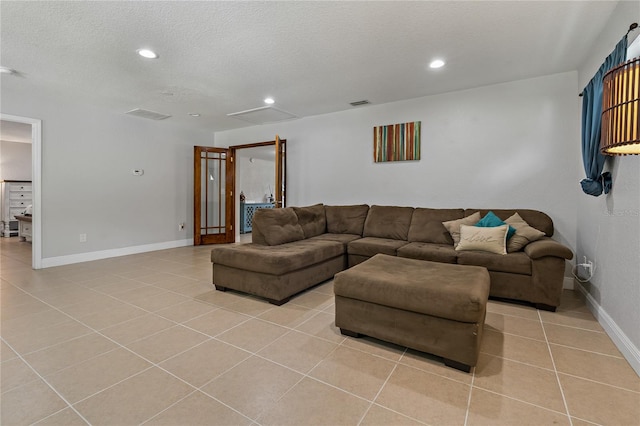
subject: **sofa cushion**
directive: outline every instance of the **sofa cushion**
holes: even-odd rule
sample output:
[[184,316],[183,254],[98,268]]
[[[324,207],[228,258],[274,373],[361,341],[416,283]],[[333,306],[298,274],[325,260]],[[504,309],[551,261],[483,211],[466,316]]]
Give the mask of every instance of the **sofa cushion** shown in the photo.
[[252,240],[254,243],[272,246],[300,240],[304,239],[304,233],[302,227],[299,225],[297,216],[292,208],[282,208],[278,209],[257,209],[254,214],[252,225]]
[[499,255],[487,252],[473,251],[463,251],[458,252],[457,263],[463,265],[485,266],[490,271],[512,273],[527,275],[532,275],[531,259],[523,252],[510,253],[505,255]]
[[507,242],[507,252],[513,252],[521,250],[529,243],[540,239],[545,236],[544,232],[538,230],[532,227],[520,217],[518,213],[514,213],[511,217],[507,218],[505,222],[516,229],[515,235]]
[[364,226],[363,237],[374,237],[401,240],[407,240],[409,229],[414,208],[412,207],[382,206],[373,205],[369,210]]
[[[521,209],[492,209],[495,215],[504,221],[515,213],[518,213],[521,217],[524,220],[531,226],[545,233],[546,236],[551,237],[554,232],[553,220],[546,214],[537,210]],[[480,213],[483,216],[487,214],[489,210],[477,209],[465,209],[465,215],[468,216],[476,212]]]
[[412,242],[397,249],[397,256],[402,257],[428,261],[432,261],[444,263],[457,263],[457,253],[451,244],[441,244],[417,242]]
[[442,209],[416,208],[413,213],[408,234],[408,241],[413,242],[420,242],[453,245],[453,240],[448,230],[444,226],[442,222],[464,218],[464,209]]
[[326,218],[324,204],[316,204],[316,205],[304,207],[292,207],[298,219],[298,222],[302,228],[305,238],[310,238],[322,234],[326,232]]
[[507,254],[506,247],[506,241],[510,225],[505,225],[494,227],[479,227],[475,226],[461,225],[460,230],[460,240],[455,249],[457,251],[483,251],[503,255]]
[[347,245],[352,241],[362,238],[360,235],[350,234],[339,234],[326,233],[312,237],[312,239],[326,240],[339,242],[343,244],[346,252]]
[[454,242],[454,247],[457,246],[460,240],[460,225],[473,225],[479,221],[481,217],[480,213],[476,212],[468,216],[460,219],[443,222],[443,226],[448,230]]
[[327,226],[327,232],[337,234],[349,234],[362,235],[363,230],[369,206],[365,204],[361,205],[335,206],[325,206],[325,210]]
[[376,254],[381,253],[395,256],[397,249],[407,244],[407,241],[373,237],[365,237],[349,243],[347,249],[349,255],[357,255],[370,257]]
[[275,275],[280,275],[308,267],[344,254],[344,247],[341,243],[323,240],[308,239],[272,246],[256,244],[247,244],[229,245],[214,247],[211,252],[211,261],[215,264],[220,264],[239,269]]

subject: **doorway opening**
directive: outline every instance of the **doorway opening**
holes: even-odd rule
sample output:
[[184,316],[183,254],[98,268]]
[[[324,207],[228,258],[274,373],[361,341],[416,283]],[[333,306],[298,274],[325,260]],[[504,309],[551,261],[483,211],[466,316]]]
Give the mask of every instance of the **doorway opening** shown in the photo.
[[[11,115],[0,113],[0,119],[3,124],[7,123],[5,128],[10,128],[12,124],[18,125],[22,124],[30,126],[31,148],[31,190],[32,220],[30,228],[32,241],[31,246],[31,268],[38,269],[42,268],[42,228],[41,179],[42,127],[41,120],[32,118]],[[29,130],[27,130],[27,138],[29,134]],[[10,200],[8,206],[11,206]],[[6,179],[3,175],[2,179]]]
[[[280,139],[276,134],[276,140],[223,148],[194,146],[194,245],[239,242],[243,242],[249,238],[252,215],[256,208],[279,208],[285,206],[286,183],[286,140]],[[264,170],[254,179],[246,166],[254,164]],[[256,187],[249,188],[249,182],[256,179],[260,180]],[[245,188],[249,193],[249,206],[247,206],[247,196],[244,192]],[[238,168],[238,157],[243,165]],[[271,173],[266,172],[267,167],[271,167]]]
[[235,173],[233,193],[238,195],[234,197],[235,213],[234,221],[237,225],[235,235],[235,242],[251,242],[252,222],[253,215],[257,209],[286,207],[286,139],[280,139],[276,135],[276,140],[232,146],[230,148],[231,154],[235,160]]

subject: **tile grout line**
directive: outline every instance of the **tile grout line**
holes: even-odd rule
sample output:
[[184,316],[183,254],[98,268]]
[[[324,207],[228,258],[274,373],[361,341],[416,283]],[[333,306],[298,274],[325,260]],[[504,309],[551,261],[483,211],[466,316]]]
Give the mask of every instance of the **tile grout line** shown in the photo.
[[[114,343],[114,344],[151,364],[152,366],[134,374],[93,394],[78,401],[72,405],[47,381],[36,371],[34,367],[23,358],[21,356],[15,349],[2,339],[16,354],[31,369],[70,407],[85,421],[90,424],[79,412],[74,406],[76,404],[105,391],[124,381],[136,376],[154,367],[158,368],[175,378],[193,388],[199,390],[198,388],[179,377],[152,361],[105,335],[96,329],[54,306],[21,289],[21,290],[45,304],[67,316],[83,325],[99,335]],[[252,421],[254,419],[250,419],[245,415],[232,407],[217,399],[207,394],[210,397],[236,412]],[[194,330],[195,331],[212,339],[212,338],[204,333]],[[90,358],[91,359],[105,354],[103,353]],[[176,325],[180,326],[180,324],[170,320],[172,322]],[[110,350],[104,353],[112,352]],[[73,364],[75,365],[82,364],[81,363]],[[43,420],[42,418],[37,421]]]
[[[397,368],[399,364],[398,364],[399,361],[395,362],[393,367],[389,373],[385,380],[378,390],[377,394],[373,398],[371,402],[358,421],[357,426],[360,426],[362,422],[366,416],[369,412],[371,408],[388,382],[390,378]],[[400,360],[407,350],[406,347],[399,359]]]
[[[519,364],[544,370],[551,372],[554,372],[554,369],[552,368],[545,367],[518,360],[512,358],[508,358],[503,356],[498,355],[488,352],[481,351],[480,353],[486,355],[504,360],[505,360]],[[542,341],[538,341],[538,342],[543,343]]]
[[[302,377],[284,393],[280,397],[276,402],[278,402],[293,390],[293,388],[307,378],[328,386],[339,391],[346,393],[352,396],[367,402],[372,402],[365,398],[327,382],[309,375],[315,368],[335,352],[341,345],[336,345],[336,347],[331,351],[321,360],[316,363],[307,373],[303,373],[276,361],[268,359],[257,353],[253,354],[255,356],[289,370],[295,373],[303,375]],[[255,422],[259,424],[258,420],[267,410],[265,409],[257,416]]]
[[626,360],[624,357],[620,356],[613,355],[601,352],[594,351],[581,348],[553,342],[554,343],[549,343],[550,346],[553,345],[561,347],[575,350],[597,355],[604,356],[620,360]]
[[[428,374],[432,376],[436,376],[442,379],[443,379],[459,384],[467,386],[469,386],[469,384],[457,379],[438,374],[438,373],[421,369],[421,368],[411,365],[406,364],[399,362],[398,363],[400,364],[404,367],[422,372]],[[448,368],[452,368],[450,367],[445,367]]]
[[622,387],[618,386],[608,383],[602,382],[573,374],[563,372],[559,374],[561,374],[582,380],[601,385],[632,393],[639,394],[640,396],[640,391],[635,390]]
[[495,331],[490,329],[485,329],[484,332],[497,333],[501,335],[505,335],[512,336],[536,342],[546,342],[546,339],[542,339],[544,340],[529,337],[521,335],[511,333],[502,331],[500,330]]
[[196,393],[199,392],[199,389],[194,389],[196,390],[193,390],[182,398],[181,398],[162,410],[149,418],[143,421],[138,425],[141,426],[147,423],[173,407]]
[[[201,389],[239,365],[243,362],[253,357],[259,358],[268,362],[270,362],[298,374],[302,374],[303,377],[291,386],[278,400],[282,399],[289,391],[304,379],[307,375],[297,371],[276,361],[268,359],[262,355],[258,354],[259,351],[276,342],[276,341],[293,332],[295,330],[291,329],[284,334],[255,352],[248,351],[235,345],[223,341],[216,338],[220,342],[228,344],[234,347],[252,353],[248,358],[242,360],[233,366],[221,373],[204,384],[199,388]],[[264,410],[256,415],[256,419],[249,419],[254,423],[258,423],[258,420],[264,412]],[[213,398],[213,396],[203,391],[200,391]]]
[[[142,355],[108,337],[109,336],[103,335],[97,330],[95,330],[96,333],[101,335],[107,339],[110,340],[121,348],[151,364],[149,367],[135,373],[119,381],[74,403],[74,405],[86,400],[107,390],[114,387],[123,382],[141,374],[155,367],[166,373],[190,387],[195,391],[200,391],[200,389],[183,379],[177,376],[160,365],[159,364],[167,360],[164,360],[159,363],[153,362]],[[208,396],[250,420],[252,420],[242,413],[214,397],[210,395],[206,394]],[[183,353],[208,341],[206,340],[182,352]],[[210,336],[208,340],[214,340]],[[187,395],[194,393],[192,392]],[[97,356],[105,355],[103,354]],[[148,418],[145,422],[149,420]]]
[[568,325],[564,324],[560,324],[552,322],[548,322],[549,325],[552,325],[558,327],[562,327],[570,329],[578,330],[595,333],[605,335],[607,335],[605,331],[589,329],[587,328]]
[[[66,407],[42,418],[30,424],[30,426],[36,426],[42,422],[55,416],[70,408],[71,407]],[[91,424],[85,420],[82,416],[81,419],[85,421],[87,425],[91,426]]]
[[[38,349],[32,350],[23,354],[25,356],[31,355],[35,353],[40,352],[52,348],[61,344],[70,342],[90,335],[94,332],[90,330],[89,332],[72,337],[68,338],[68,339],[56,342]],[[55,327],[60,324],[57,324],[50,327]],[[43,329],[49,328],[48,326]],[[15,349],[12,350],[16,351]],[[5,339],[6,341],[6,336]]]
[[476,364],[473,368],[473,374],[472,374],[468,398],[467,405],[464,422],[464,426],[468,426],[468,422],[473,392],[475,379],[477,368],[477,361]]
[[373,402],[372,406],[376,406],[385,410],[387,410],[406,418],[410,419],[415,422],[420,423],[421,425],[430,426],[434,426],[430,424],[405,414],[386,406],[382,405],[381,404],[377,402]]
[[524,400],[500,393],[494,390],[489,389],[481,387],[476,385],[475,387],[476,389],[506,398],[510,400],[519,402],[523,404],[541,409],[549,412],[567,416],[567,413],[559,411],[546,407]]
[[0,339],[16,353],[17,357],[31,369],[33,373],[43,381],[63,402],[67,404],[67,407],[50,414],[41,419],[37,419],[37,423],[45,418],[57,413],[57,412],[62,411],[67,408],[71,408],[83,421],[89,425],[91,424],[73,405],[47,380],[29,363],[22,357],[22,355],[15,351],[15,349],[2,338],[0,336]]
[[545,327],[545,325],[539,310],[537,310],[538,315],[546,342],[548,352],[550,356],[557,383],[561,393],[562,399],[566,412],[569,421],[569,425],[573,426],[573,423],[565,395],[556,366],[555,361],[548,338]]

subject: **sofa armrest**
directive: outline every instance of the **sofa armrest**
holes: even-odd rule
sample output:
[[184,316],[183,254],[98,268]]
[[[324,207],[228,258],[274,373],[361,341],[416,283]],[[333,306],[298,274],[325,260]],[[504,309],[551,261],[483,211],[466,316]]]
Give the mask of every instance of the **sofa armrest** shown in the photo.
[[547,237],[527,244],[524,248],[524,252],[532,259],[537,259],[546,256],[551,256],[560,257],[569,260],[573,259],[573,253],[568,247],[550,238]]

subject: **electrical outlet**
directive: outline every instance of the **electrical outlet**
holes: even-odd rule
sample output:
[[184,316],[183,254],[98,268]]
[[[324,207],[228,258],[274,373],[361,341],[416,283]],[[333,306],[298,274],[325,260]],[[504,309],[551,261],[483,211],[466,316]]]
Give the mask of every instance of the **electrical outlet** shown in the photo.
[[585,262],[585,268],[588,274],[591,275],[593,274],[593,262],[589,260]]
[[594,266],[594,262],[588,259],[587,256],[583,256],[583,262],[577,265],[578,266],[582,267],[587,274],[591,277],[593,274],[595,269]]
[[81,233],[79,236],[79,241],[83,243],[86,242],[87,242],[87,234],[85,233]]

